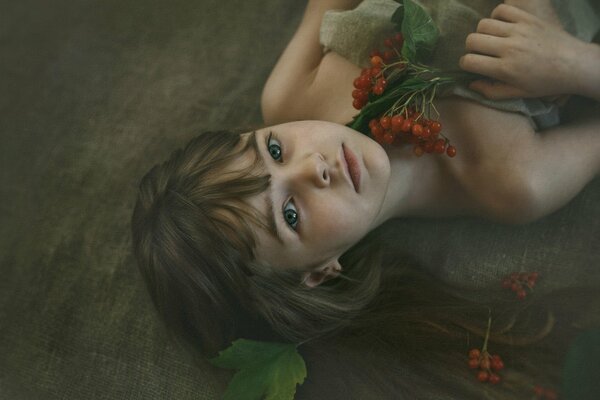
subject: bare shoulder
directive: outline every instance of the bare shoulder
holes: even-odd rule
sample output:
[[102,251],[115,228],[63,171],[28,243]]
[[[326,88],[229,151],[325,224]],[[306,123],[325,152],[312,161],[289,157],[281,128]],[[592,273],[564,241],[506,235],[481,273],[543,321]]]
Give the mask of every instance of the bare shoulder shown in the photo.
[[513,217],[510,213],[515,203],[523,202],[527,196],[529,183],[528,162],[536,153],[536,133],[530,120],[522,114],[491,108],[470,100],[453,96],[435,101],[436,107],[439,111],[444,134],[458,150],[455,158],[439,157],[440,168],[450,175],[454,181],[460,186],[476,215],[492,219],[508,221]]
[[270,125],[287,121],[309,119],[329,121],[344,124],[349,122],[359,112],[352,107],[353,79],[360,74],[360,68],[334,52],[328,52],[323,56],[318,65],[312,70],[296,75],[291,79],[284,80],[275,85],[278,80],[276,76],[271,77],[263,92],[262,102],[263,114],[266,123]]
[[301,119],[317,119],[341,123],[349,122],[356,113],[351,104],[352,81],[360,72],[360,68],[333,52],[324,53],[319,41],[319,32],[323,14],[330,9],[350,9],[359,4],[361,0],[313,0],[308,3],[304,16],[297,30],[275,66],[264,87],[261,100],[264,122],[269,125]]

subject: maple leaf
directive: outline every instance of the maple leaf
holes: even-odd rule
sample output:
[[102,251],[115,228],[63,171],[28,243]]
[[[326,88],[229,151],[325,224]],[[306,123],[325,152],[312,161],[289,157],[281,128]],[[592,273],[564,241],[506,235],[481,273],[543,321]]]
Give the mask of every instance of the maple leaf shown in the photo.
[[255,341],[246,339],[238,339],[228,348],[220,352],[218,356],[208,361],[217,367],[240,370],[234,374],[228,386],[224,396],[224,400],[260,400],[264,398],[268,400],[293,400],[297,384],[302,384],[306,376],[306,367],[303,359],[296,350],[297,344]]

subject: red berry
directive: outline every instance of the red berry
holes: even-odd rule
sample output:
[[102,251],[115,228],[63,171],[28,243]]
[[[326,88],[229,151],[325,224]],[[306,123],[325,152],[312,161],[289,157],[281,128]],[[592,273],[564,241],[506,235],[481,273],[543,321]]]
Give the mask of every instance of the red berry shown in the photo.
[[506,289],[510,288],[512,284],[510,280],[511,279],[505,278],[502,282],[502,286],[505,290]]
[[394,136],[390,133],[385,133],[383,137],[384,142],[388,144],[392,144],[394,140]]
[[359,100],[360,99],[366,103],[367,101],[368,103],[369,95],[369,91],[367,90],[362,90],[360,94]]
[[484,371],[479,371],[478,375],[477,373],[477,378],[480,382],[484,382],[488,381],[489,377],[489,376],[488,372]]
[[434,145],[434,152],[439,154],[443,154],[445,150],[445,141],[442,139],[437,139]]
[[378,120],[374,118],[369,121],[369,125],[368,125],[372,132],[373,127],[378,124]]
[[431,136],[431,130],[429,126],[424,126],[423,129],[423,131],[421,135],[423,138],[427,138]]
[[419,136],[422,134],[423,130],[423,128],[421,124],[420,124],[417,123],[412,126],[412,134],[415,136]]
[[389,116],[385,116],[381,118],[380,121],[381,126],[385,129],[390,129],[391,127],[391,119]]
[[520,283],[514,282],[511,285],[511,290],[515,292],[516,292],[522,289],[522,287]]
[[536,281],[531,279],[532,278],[528,279],[527,283],[530,288],[533,288],[535,285]]
[[391,38],[386,38],[384,41],[384,45],[389,48],[395,47],[394,46],[393,39]]
[[407,133],[411,131],[412,127],[412,119],[408,118],[409,119],[405,119],[402,125],[401,130],[403,132]]
[[494,360],[494,358],[491,362],[491,368],[494,370],[498,371],[504,368],[504,365],[502,361],[500,360]]
[[441,132],[441,123],[437,121],[432,121],[430,128],[431,128],[431,132],[435,134]]
[[394,58],[396,54],[395,53],[393,50],[386,50],[383,55],[383,57],[384,61],[388,62]]
[[376,85],[373,89],[373,93],[377,95],[379,95],[383,94],[384,90],[383,86]]
[[449,157],[451,157],[451,158],[456,156],[456,148],[454,146],[450,145],[447,149],[446,152]]
[[363,108],[365,104],[364,102],[359,99],[354,99],[353,102],[353,106],[354,108],[359,110]]
[[383,136],[385,132],[383,128],[383,127],[378,123],[372,127],[371,130],[371,131],[375,137],[383,137]]
[[374,67],[378,67],[382,65],[383,61],[381,56],[380,55],[376,55],[372,57],[370,61],[371,61],[371,65]]
[[479,366],[479,360],[476,358],[470,358],[468,362],[469,368],[474,369],[478,368]]
[[396,43],[400,43],[404,41],[402,33],[399,32],[394,35],[394,40]]
[[369,77],[364,75],[356,79],[354,83],[354,84],[357,89],[369,89],[371,86],[371,82]]
[[404,117],[401,115],[394,115],[391,120],[392,128],[392,132],[397,133],[399,133],[401,131],[402,125],[404,121]]
[[526,291],[523,289],[519,289],[521,290],[517,291],[517,298],[520,300],[524,300],[527,295]]
[[479,358],[481,354],[479,349],[475,348],[474,348],[469,351],[469,358]]
[[489,382],[492,384],[498,384],[501,380],[500,376],[496,374],[492,373],[491,373],[489,377]]

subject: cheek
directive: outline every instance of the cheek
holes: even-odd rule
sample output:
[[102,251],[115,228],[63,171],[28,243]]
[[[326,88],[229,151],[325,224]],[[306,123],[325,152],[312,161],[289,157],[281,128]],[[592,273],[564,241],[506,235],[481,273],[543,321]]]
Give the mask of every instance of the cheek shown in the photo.
[[322,235],[327,238],[346,238],[350,237],[359,239],[362,235],[362,233],[369,225],[368,217],[365,213],[357,212],[356,208],[349,204],[344,204],[337,207],[325,207],[321,210],[320,217],[317,219]]

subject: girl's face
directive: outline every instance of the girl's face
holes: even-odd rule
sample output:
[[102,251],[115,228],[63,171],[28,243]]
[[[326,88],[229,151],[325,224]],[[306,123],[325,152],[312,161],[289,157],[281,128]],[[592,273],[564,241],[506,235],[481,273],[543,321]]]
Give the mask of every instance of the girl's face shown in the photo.
[[323,121],[299,121],[274,126],[255,131],[259,155],[264,160],[265,174],[271,174],[270,187],[264,192],[250,197],[248,203],[267,217],[266,224],[271,227],[271,234],[262,229],[257,229],[256,260],[276,268],[291,269],[305,271],[304,282],[309,286],[315,286],[326,280],[338,275],[341,268],[338,258],[381,222],[380,215],[390,176],[390,162],[384,149],[373,140],[345,126]]

